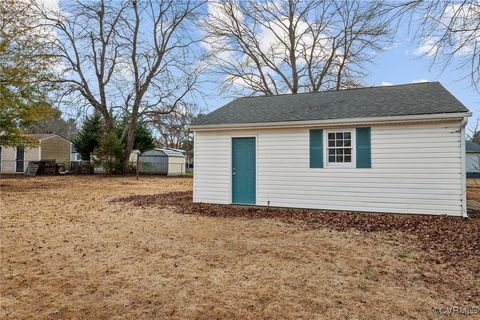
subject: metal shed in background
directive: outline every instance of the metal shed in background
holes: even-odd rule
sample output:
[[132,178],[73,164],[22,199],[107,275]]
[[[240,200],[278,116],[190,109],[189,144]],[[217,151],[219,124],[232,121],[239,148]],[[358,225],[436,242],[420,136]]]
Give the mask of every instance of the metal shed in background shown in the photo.
[[185,155],[179,152],[173,150],[154,148],[156,149],[147,150],[140,154],[139,159],[139,169],[141,173],[161,174],[168,175],[180,175],[185,174],[186,170],[186,159]]

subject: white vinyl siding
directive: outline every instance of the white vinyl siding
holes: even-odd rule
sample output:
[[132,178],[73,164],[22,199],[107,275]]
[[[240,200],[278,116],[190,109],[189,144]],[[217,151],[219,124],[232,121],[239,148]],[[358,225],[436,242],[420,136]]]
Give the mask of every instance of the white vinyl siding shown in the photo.
[[287,129],[267,129],[224,131],[196,131],[195,136],[195,161],[194,174],[195,196],[194,201],[225,204],[230,203],[231,181],[230,165],[231,159],[231,147],[230,142],[232,137],[249,135],[257,137],[257,205],[306,208],[421,214],[445,214],[462,216],[462,184],[461,121],[432,123],[391,125],[379,125],[371,127],[371,168],[337,167],[309,168],[309,132],[309,128]]
[[230,181],[231,145],[229,136],[223,134],[219,136],[213,133],[205,134],[198,132],[195,135],[194,174],[194,192],[195,198],[198,202],[230,204]]

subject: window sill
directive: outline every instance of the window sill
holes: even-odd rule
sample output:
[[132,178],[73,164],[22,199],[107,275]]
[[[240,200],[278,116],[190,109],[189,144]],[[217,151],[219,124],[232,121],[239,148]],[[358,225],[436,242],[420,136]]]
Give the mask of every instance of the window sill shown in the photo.
[[347,164],[327,164],[323,167],[328,168],[356,168],[355,164],[351,163]]

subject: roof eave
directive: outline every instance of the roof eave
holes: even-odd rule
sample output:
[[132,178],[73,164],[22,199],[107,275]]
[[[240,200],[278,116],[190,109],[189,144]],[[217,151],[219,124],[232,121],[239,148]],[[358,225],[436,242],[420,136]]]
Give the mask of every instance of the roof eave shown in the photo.
[[64,140],[70,143],[72,143],[71,141],[60,135],[56,134],[52,134],[52,135],[38,139],[36,140],[41,141],[45,140],[55,137],[59,137]]
[[442,113],[434,114],[412,115],[397,116],[377,117],[353,118],[334,119],[322,120],[294,121],[274,122],[252,123],[222,124],[194,125],[189,126],[189,130],[196,131],[222,130],[243,129],[274,128],[290,128],[310,126],[327,126],[350,125],[364,125],[371,124],[394,123],[413,122],[436,121],[443,120],[464,119],[469,117],[473,114],[470,112],[458,112],[454,113]]

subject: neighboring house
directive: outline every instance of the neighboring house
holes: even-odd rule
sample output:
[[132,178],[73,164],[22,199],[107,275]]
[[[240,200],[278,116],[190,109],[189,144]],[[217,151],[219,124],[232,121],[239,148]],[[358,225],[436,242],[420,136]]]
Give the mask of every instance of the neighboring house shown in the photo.
[[149,150],[142,152],[139,157],[140,165],[140,173],[149,173],[171,175],[180,175],[185,174],[186,170],[186,159],[185,155],[180,152],[168,149],[162,149],[157,148]]
[[65,164],[65,169],[68,170],[70,166],[72,143],[59,135],[53,134],[29,134],[30,137],[38,141],[38,145],[33,147],[23,147],[25,146],[10,147],[2,146],[1,151],[0,172],[5,173],[22,173],[26,170],[29,161],[50,160],[56,159],[56,163]]
[[471,141],[466,141],[466,168],[467,176],[473,176],[477,177],[480,176],[480,145],[475,143]]
[[195,121],[191,127],[194,132],[194,201],[221,204],[245,204],[265,206],[328,209],[334,210],[420,214],[443,214],[455,216],[466,216],[465,151],[465,124],[472,113],[438,82],[392,86],[374,87],[325,92],[239,98]]
[[79,161],[83,161],[82,160],[81,154],[78,151],[73,143],[72,142],[71,155],[71,161],[75,161],[75,162]]

